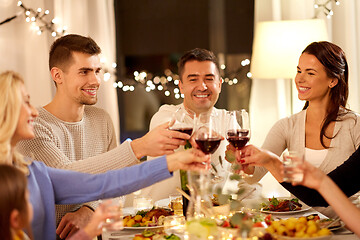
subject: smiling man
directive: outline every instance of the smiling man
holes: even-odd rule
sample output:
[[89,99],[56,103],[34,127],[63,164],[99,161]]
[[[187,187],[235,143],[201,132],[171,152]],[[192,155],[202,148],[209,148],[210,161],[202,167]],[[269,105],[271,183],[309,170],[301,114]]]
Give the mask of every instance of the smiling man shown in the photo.
[[[56,86],[56,93],[52,101],[45,106],[38,109],[39,115],[34,122],[35,139],[22,141],[18,144],[18,148],[21,153],[43,162],[52,167],[72,170],[89,173],[101,173],[111,170],[137,164],[142,156],[159,156],[172,153],[180,145],[185,143],[184,139],[189,138],[186,134],[167,130],[168,125],[164,124],[155,129],[144,136],[131,142],[127,141],[118,146],[112,121],[109,115],[102,109],[93,106],[97,101],[97,92],[100,86],[101,80],[100,48],[92,38],[72,34],[57,39],[52,45],[49,56],[49,66],[52,78]],[[72,205],[56,205],[57,229],[57,234],[63,239],[70,236],[80,228],[85,227],[93,213],[93,209],[98,205],[96,202]]]
[[[222,134],[226,133],[227,122],[226,109],[218,109],[214,107],[219,97],[221,90],[222,82],[219,65],[216,57],[214,53],[205,49],[196,48],[185,53],[178,62],[178,70],[180,78],[179,87],[181,92],[184,96],[183,103],[178,105],[170,105],[166,104],[160,107],[157,113],[155,113],[150,122],[150,130],[155,128],[162,123],[170,121],[174,113],[181,107],[181,111],[190,111],[195,112],[197,116],[201,113],[208,112],[215,114],[222,127]],[[153,200],[157,200],[166,198],[171,194],[177,194],[176,187],[180,187],[180,175],[178,170],[172,178],[166,180],[141,190],[142,195],[151,197]],[[224,158],[226,147],[229,144],[225,138],[221,143],[217,150],[211,156],[212,165],[217,169],[218,174],[224,178],[222,182],[214,182],[214,187],[221,187],[226,191],[228,185],[225,186],[229,173],[230,164]],[[252,192],[253,186],[246,185],[245,188]],[[176,151],[181,151],[184,149],[181,145]],[[254,190],[254,194],[248,196],[251,197],[259,192]],[[219,156],[223,160],[221,164],[219,160]]]

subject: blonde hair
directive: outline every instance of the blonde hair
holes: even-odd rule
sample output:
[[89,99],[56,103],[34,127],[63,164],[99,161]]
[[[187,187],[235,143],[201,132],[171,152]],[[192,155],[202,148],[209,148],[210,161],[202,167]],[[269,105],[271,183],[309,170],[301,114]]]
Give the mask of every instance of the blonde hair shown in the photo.
[[10,164],[15,166],[25,173],[25,174],[29,174],[28,166],[30,163],[24,159],[24,157],[11,147],[11,140],[15,132],[18,122],[22,100],[20,89],[24,81],[22,77],[18,74],[12,71],[7,71],[0,74],[0,163],[5,163]]

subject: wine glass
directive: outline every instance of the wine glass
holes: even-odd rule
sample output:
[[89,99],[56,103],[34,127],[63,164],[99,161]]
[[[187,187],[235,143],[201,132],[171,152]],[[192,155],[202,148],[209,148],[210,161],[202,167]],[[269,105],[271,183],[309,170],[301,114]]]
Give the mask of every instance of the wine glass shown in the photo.
[[[222,139],[220,128],[220,123],[215,112],[210,113],[200,113],[196,121],[196,130],[194,133],[194,138],[201,151],[206,154],[210,155],[216,151],[219,146]],[[207,166],[213,176],[212,181],[215,182],[220,182],[224,180],[224,178],[218,174],[216,168],[213,166]]]
[[174,113],[172,116],[170,125],[171,124],[172,124],[169,128],[169,130],[179,131],[180,132],[185,133],[191,136],[193,132],[195,117],[195,113],[189,109],[185,109],[185,107],[184,106],[180,106]]
[[[241,149],[247,144],[250,139],[251,134],[250,127],[250,121],[248,112],[244,109],[241,110],[231,111],[228,112],[229,121],[226,136],[228,141],[232,146],[238,150],[240,150],[241,155]],[[245,165],[242,164],[235,161],[232,166],[233,170],[238,171],[242,177],[250,177],[251,175],[244,172]]]

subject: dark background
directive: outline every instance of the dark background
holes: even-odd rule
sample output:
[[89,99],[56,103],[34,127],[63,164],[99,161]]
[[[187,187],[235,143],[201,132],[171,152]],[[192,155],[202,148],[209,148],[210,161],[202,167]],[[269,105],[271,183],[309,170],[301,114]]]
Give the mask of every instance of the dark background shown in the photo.
[[[118,65],[117,69],[118,79],[130,82],[135,70],[143,70],[156,74],[162,74],[165,68],[177,73],[176,63],[183,53],[196,47],[209,49],[216,54],[222,53],[226,56],[251,55],[254,19],[254,0],[132,0],[115,0],[117,61]],[[127,113],[123,105],[127,105],[125,94],[136,94],[134,93],[125,93],[118,88],[121,141],[129,137],[132,138],[142,136],[148,129],[148,124],[140,131],[127,131],[124,117]],[[227,90],[225,86],[215,107],[227,108]],[[168,103],[177,104],[183,101],[163,97],[158,95],[161,104]]]

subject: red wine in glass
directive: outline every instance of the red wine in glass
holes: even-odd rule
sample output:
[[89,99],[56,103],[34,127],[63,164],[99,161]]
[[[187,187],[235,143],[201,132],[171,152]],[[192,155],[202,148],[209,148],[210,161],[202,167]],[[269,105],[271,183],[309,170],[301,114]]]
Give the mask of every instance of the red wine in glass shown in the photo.
[[183,127],[185,128],[173,128],[169,129],[172,130],[180,132],[185,133],[191,136],[193,131],[193,128],[187,127]]
[[239,129],[235,130],[229,130],[227,133],[227,139],[229,142],[231,144],[238,150],[242,149],[248,142],[250,138],[247,135],[249,134],[249,130],[245,129]]
[[215,152],[219,146],[220,145],[221,139],[219,138],[209,138],[205,139],[197,139],[195,140],[198,145],[203,153],[207,154],[211,154]]

